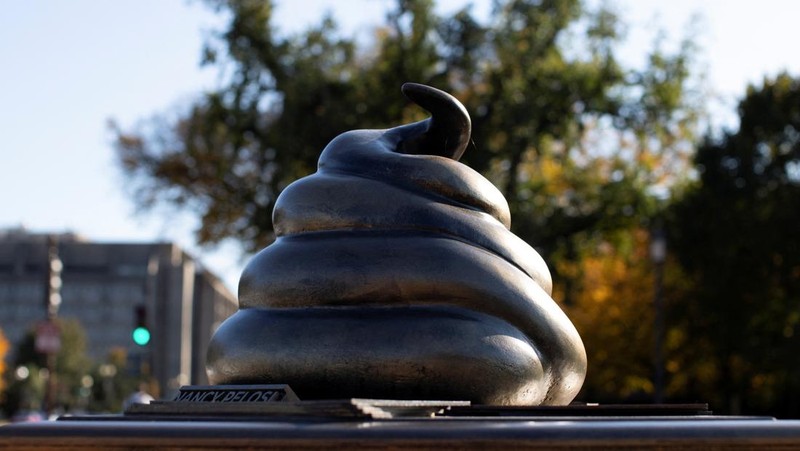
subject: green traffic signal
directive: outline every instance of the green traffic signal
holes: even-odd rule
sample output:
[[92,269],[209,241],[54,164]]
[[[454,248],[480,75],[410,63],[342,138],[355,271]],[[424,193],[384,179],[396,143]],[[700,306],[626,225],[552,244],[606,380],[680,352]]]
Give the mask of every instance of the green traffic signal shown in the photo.
[[138,327],[134,329],[132,335],[133,341],[140,346],[144,346],[148,344],[150,340],[151,336],[150,332],[147,328],[143,327]]

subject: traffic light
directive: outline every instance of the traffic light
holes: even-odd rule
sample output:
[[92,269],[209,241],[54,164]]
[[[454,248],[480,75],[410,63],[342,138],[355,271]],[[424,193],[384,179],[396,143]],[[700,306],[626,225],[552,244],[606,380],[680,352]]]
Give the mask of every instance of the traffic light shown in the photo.
[[147,314],[146,307],[142,305],[135,307],[135,319],[134,328],[132,332],[132,338],[135,344],[141,346],[145,346],[150,342],[151,334],[147,324]]
[[54,318],[57,314],[62,299],[61,296],[62,280],[61,275],[63,268],[63,264],[59,257],[58,246],[58,242],[54,236],[49,236],[47,243],[48,260],[46,270],[47,282],[45,296],[45,307],[48,314],[48,318]]

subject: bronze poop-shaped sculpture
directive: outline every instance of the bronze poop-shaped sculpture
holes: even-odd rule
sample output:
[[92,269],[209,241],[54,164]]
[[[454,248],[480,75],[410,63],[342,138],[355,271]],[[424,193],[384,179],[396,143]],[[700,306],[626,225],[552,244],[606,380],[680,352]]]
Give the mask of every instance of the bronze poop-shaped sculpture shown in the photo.
[[386,130],[350,130],[334,139],[321,153],[317,172],[290,185],[280,195],[272,216],[277,240],[254,257],[244,271],[239,284],[240,310],[224,322],[211,341],[206,369],[212,384],[288,383],[301,399],[359,398],[465,400],[492,405],[561,405],[569,403],[581,388],[586,372],[586,353],[577,331],[551,297],[551,277],[546,265],[536,251],[509,231],[510,219],[507,203],[498,190],[477,172],[458,162],[469,141],[471,125],[468,113],[456,98],[434,88],[407,82],[402,88],[404,95],[433,114],[427,120]]

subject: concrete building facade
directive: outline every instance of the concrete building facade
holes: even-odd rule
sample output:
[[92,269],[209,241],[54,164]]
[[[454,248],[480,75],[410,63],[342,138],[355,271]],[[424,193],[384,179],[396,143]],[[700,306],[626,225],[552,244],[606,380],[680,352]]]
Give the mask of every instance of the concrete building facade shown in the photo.
[[[236,299],[216,276],[205,270],[190,256],[173,243],[102,243],[90,242],[72,234],[56,235],[59,258],[63,264],[59,317],[77,319],[86,331],[89,356],[98,361],[103,360],[112,348],[126,349],[129,364],[152,376],[159,384],[163,397],[182,385],[206,383],[205,358],[210,337],[222,321],[237,310]],[[23,229],[0,231],[0,326],[11,343],[19,343],[35,326],[46,318],[47,275],[48,255],[47,235],[29,233]],[[143,316],[151,335],[149,343],[143,347],[134,343],[131,335],[137,319],[137,314]]]

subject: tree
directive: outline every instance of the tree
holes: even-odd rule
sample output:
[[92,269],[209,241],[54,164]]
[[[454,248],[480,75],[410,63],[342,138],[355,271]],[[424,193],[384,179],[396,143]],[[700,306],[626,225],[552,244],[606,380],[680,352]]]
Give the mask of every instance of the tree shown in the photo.
[[[698,343],[705,352],[700,358],[715,365],[715,370],[699,387],[714,394],[714,398],[732,412],[742,411],[797,416],[800,412],[800,367],[795,356],[800,341],[800,237],[796,230],[800,214],[800,81],[783,73],[759,87],[750,86],[739,106],[740,126],[737,132],[727,132],[717,140],[709,136],[698,150],[695,161],[700,177],[698,182],[672,210],[671,239],[685,269],[694,282],[692,292],[680,311],[691,343]],[[698,394],[687,390],[686,397]]]
[[[341,37],[331,19],[297,36],[278,36],[273,27],[271,2],[218,0],[208,2],[232,17],[226,30],[208,41],[205,63],[218,65],[228,76],[224,86],[199,98],[187,113],[173,123],[157,117],[145,128],[127,132],[115,125],[117,155],[126,174],[134,184],[137,204],[145,208],[161,202],[197,211],[202,221],[196,238],[203,245],[233,237],[253,252],[273,240],[271,212],[278,194],[290,182],[313,171],[320,151],[337,134],[353,128],[382,128],[422,118],[425,113],[399,96],[399,85],[409,80],[435,85],[460,97],[473,117],[473,137],[477,150],[466,152],[465,163],[486,174],[502,188],[512,208],[514,231],[538,246],[552,248],[559,238],[592,228],[608,210],[618,211],[636,199],[644,187],[631,176],[638,165],[622,152],[610,159],[603,149],[585,142],[614,132],[614,121],[621,127],[619,136],[632,134],[639,143],[662,139],[640,126],[632,126],[656,115],[667,131],[677,116],[692,117],[682,97],[688,75],[685,51],[675,56],[655,51],[651,66],[642,71],[621,69],[612,52],[621,27],[615,14],[607,8],[589,12],[577,0],[515,1],[498,2],[488,24],[479,23],[466,8],[447,18],[434,15],[432,1],[399,1],[378,29],[371,49],[359,48],[353,40]],[[649,80],[644,90],[634,86],[640,79]],[[646,98],[647,109],[633,107]],[[576,30],[582,26],[588,31],[580,36]],[[551,170],[563,167],[555,178]]]
[[[86,352],[86,338],[84,330],[78,321],[73,319],[58,319],[57,323],[60,331],[61,347],[55,359],[56,390],[54,399],[57,406],[66,410],[78,405],[82,380],[91,364]],[[15,368],[24,367],[24,377],[17,379],[11,379],[3,403],[3,410],[10,415],[21,409],[32,409],[39,410],[44,399],[46,375],[43,369],[47,368],[46,356],[35,351],[35,332],[31,330],[19,344],[16,351],[14,364]]]
[[86,389],[92,395],[88,400],[88,409],[97,412],[122,412],[124,400],[134,392],[135,392],[140,382],[128,368],[128,357],[125,348],[111,348],[105,360],[94,367],[90,374],[91,386]]
[[[615,243],[603,239],[591,246],[586,246],[586,250],[579,260],[556,259],[557,271],[572,280],[571,302],[565,309],[587,346],[587,356],[591,366],[579,398],[596,402],[640,402],[652,399],[653,387],[652,375],[653,371],[652,359],[653,341],[650,327],[641,327],[653,323],[653,310],[649,296],[643,295],[651,292],[653,285],[652,273],[648,253],[649,236],[646,230],[640,228],[632,233],[624,233],[618,238],[625,243]],[[563,298],[565,285],[556,285],[554,297]],[[602,344],[597,346],[587,345],[591,343]]]
[[9,349],[9,342],[0,328],[0,393],[4,392],[5,386],[5,381],[4,377],[6,370],[6,355]]

